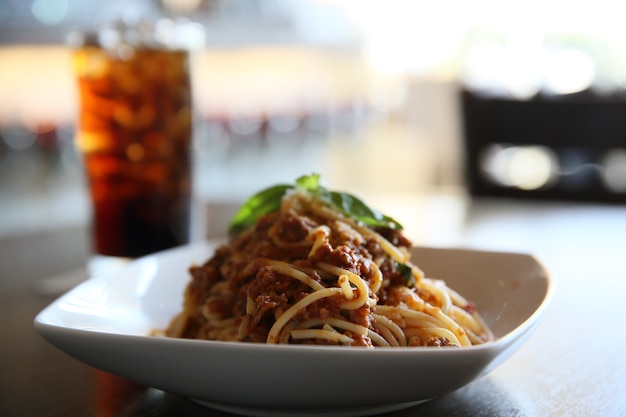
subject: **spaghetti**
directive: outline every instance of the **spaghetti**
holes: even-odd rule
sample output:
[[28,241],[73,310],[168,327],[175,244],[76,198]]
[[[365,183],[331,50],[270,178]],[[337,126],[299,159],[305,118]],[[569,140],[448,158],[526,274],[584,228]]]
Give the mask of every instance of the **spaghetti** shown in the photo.
[[409,259],[410,241],[395,227],[368,226],[306,190],[296,188],[287,190],[281,198],[277,209],[260,215],[253,225],[234,236],[203,264],[190,267],[191,280],[185,289],[183,309],[171,322],[166,331],[168,337],[264,343],[340,345],[371,347],[394,346],[468,346],[493,340],[493,336],[471,303],[439,280],[428,278]]

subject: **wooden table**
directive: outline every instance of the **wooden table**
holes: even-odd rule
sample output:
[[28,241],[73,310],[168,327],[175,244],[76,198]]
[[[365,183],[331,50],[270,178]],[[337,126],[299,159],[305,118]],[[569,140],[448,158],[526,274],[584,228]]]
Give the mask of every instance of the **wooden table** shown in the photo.
[[[626,207],[515,202],[511,201],[473,201],[465,207],[455,231],[444,240],[439,236],[418,236],[416,244],[441,243],[470,248],[533,253],[544,263],[556,281],[556,294],[543,321],[528,342],[509,360],[489,375],[455,392],[417,407],[393,413],[387,416],[615,416],[626,415],[626,261]],[[78,277],[87,257],[86,231],[80,226],[0,239],[0,417],[223,416],[227,414],[202,407],[187,399],[136,384],[82,364],[54,348],[35,333],[32,323],[34,316],[58,295],[58,291]],[[63,275],[67,271],[78,271],[77,275]],[[50,286],[55,281],[60,287]]]

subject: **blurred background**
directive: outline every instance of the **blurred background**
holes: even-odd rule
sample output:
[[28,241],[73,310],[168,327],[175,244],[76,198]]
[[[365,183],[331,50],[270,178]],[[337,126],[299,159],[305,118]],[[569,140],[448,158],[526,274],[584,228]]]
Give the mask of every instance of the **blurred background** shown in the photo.
[[[352,191],[398,218],[406,219],[413,234],[435,226],[406,212],[425,205],[442,215],[439,231],[461,221],[467,200],[478,197],[600,203],[626,203],[626,31],[617,1],[600,0],[573,3],[562,0],[530,0],[516,5],[492,0],[472,1],[262,0],[0,0],[0,237],[86,223],[90,216],[81,164],[73,143],[77,96],[69,57],[68,36],[72,31],[93,29],[110,21],[165,15],[187,18],[195,22],[198,35],[194,50],[193,81],[196,114],[194,190],[200,213],[197,229],[201,237],[224,234],[226,211],[260,188],[279,182],[289,182],[304,173],[319,172],[332,188]],[[387,195],[394,195],[393,206],[386,207]]]

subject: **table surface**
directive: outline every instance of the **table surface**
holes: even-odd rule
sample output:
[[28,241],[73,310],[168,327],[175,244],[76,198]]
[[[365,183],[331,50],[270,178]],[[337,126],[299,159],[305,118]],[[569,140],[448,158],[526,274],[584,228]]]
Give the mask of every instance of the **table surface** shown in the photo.
[[[623,294],[626,290],[626,207],[485,200],[455,205],[444,199],[431,203],[409,199],[397,202],[398,212],[413,212],[416,216],[431,213],[433,221],[413,223],[414,243],[425,245],[532,253],[542,261],[556,282],[555,296],[540,326],[523,347],[495,371],[457,391],[419,406],[387,414],[391,416],[626,416],[626,334],[623,330],[626,312]],[[178,396],[162,392],[89,367],[64,354],[42,339],[34,330],[32,322],[35,315],[80,277],[81,268],[87,258],[86,231],[81,227],[67,227],[0,239],[0,326],[3,330],[0,345],[0,417],[107,416],[225,416],[229,414],[210,409]]]

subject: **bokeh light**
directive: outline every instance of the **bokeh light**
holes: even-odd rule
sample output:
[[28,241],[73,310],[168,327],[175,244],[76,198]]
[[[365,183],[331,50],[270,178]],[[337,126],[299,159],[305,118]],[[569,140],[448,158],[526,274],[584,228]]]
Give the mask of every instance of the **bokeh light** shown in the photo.
[[31,6],[31,11],[35,19],[41,23],[47,25],[56,25],[62,22],[67,17],[69,9],[68,0],[34,0]]
[[558,170],[558,159],[552,150],[543,146],[512,146],[492,145],[483,153],[482,166],[485,175],[495,183],[501,186],[513,187],[524,190],[534,190],[544,188],[554,183]]
[[607,188],[612,192],[621,193],[626,191],[626,149],[620,148],[616,148],[607,152],[602,160],[601,165],[602,178]]

